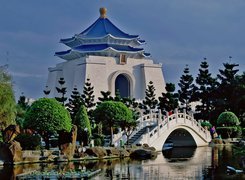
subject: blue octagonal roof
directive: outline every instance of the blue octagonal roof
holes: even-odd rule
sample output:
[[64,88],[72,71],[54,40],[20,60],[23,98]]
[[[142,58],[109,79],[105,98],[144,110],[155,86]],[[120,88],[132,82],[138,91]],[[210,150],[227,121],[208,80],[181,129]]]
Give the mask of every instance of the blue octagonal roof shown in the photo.
[[130,35],[126,33],[125,33],[115,26],[108,18],[104,17],[99,17],[94,23],[85,30],[79,34],[81,37],[90,38],[94,38],[103,37],[109,34],[115,37],[121,38],[132,39],[140,37],[137,35]]

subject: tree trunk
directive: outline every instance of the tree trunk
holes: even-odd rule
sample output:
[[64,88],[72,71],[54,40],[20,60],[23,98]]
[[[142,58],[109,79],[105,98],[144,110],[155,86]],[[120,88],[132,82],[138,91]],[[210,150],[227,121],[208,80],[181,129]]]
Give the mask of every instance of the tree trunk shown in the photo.
[[112,126],[110,127],[111,133],[111,144],[110,142],[111,146],[115,143],[113,143],[113,127]]
[[127,138],[127,145],[129,145],[129,136],[131,135],[126,134]]
[[45,149],[49,150],[50,146],[49,145],[49,137],[48,133],[44,133],[44,138],[43,136],[45,144]]
[[98,124],[98,133],[101,137],[102,133],[102,123],[100,121]]

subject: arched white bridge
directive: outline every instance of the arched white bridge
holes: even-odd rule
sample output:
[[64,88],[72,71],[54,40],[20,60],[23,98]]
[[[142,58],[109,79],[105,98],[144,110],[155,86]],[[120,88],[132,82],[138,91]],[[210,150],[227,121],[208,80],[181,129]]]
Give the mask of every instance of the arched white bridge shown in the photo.
[[[207,146],[211,140],[211,136],[208,130],[202,127],[199,122],[196,121],[193,116],[188,114],[184,112],[181,113],[176,110],[175,109],[175,113],[169,116],[164,116],[160,113],[153,113],[143,116],[138,119],[138,126],[134,132],[130,135],[129,140],[131,140],[131,144],[143,144],[145,143],[156,148],[158,151],[162,150],[163,146],[167,139],[171,138],[171,141],[173,141],[174,146]],[[122,132],[114,136],[113,141],[116,146],[120,144],[119,141],[123,141],[126,143],[127,140],[125,134],[124,137]]]

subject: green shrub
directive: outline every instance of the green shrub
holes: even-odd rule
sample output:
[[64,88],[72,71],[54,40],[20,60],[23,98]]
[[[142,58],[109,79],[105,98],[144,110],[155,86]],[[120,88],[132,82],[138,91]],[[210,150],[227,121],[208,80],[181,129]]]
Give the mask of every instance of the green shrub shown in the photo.
[[94,138],[94,145],[97,146],[102,146],[102,142],[100,138],[96,138],[95,140]]
[[206,126],[209,130],[212,126],[212,124],[208,121],[203,121],[202,123],[201,121],[201,126],[204,127]]
[[242,128],[242,136],[245,137],[245,128]]
[[222,136],[221,137],[225,139],[226,138],[232,138],[241,136],[242,130],[240,126],[235,126],[231,127],[217,127],[216,129],[218,134]]
[[102,146],[104,143],[104,136],[102,135],[94,134],[94,145],[97,146]]
[[219,116],[217,120],[217,126],[226,126],[224,127],[238,126],[240,123],[239,119],[237,117],[233,112],[227,111],[226,112],[222,112]]
[[20,134],[14,139],[19,142],[20,142],[20,144],[23,150],[39,150],[40,148],[41,137],[38,135],[24,134]]

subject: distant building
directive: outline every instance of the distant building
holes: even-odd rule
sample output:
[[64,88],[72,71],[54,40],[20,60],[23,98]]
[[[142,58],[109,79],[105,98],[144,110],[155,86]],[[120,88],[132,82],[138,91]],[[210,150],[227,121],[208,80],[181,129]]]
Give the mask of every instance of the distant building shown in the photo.
[[54,97],[58,96],[56,89],[56,87],[59,87],[58,81],[62,76],[67,84],[63,85],[67,88],[67,94],[68,98],[75,86],[82,93],[84,84],[88,78],[94,87],[94,94],[96,99],[101,96],[101,91],[110,91],[113,97],[116,91],[120,92],[121,97],[133,97],[137,99],[143,99],[145,95],[145,90],[150,81],[152,81],[156,90],[156,96],[160,96],[162,92],[165,92],[165,82],[162,71],[162,64],[154,64],[153,60],[149,59],[150,54],[145,52],[140,46],[146,42],[140,39],[138,35],[130,35],[122,31],[111,22],[106,16],[106,8],[100,8],[100,17],[90,26],[82,32],[70,38],[60,40],[60,42],[68,46],[70,49],[66,51],[56,52],[55,55],[65,60],[66,61],[56,65],[56,67],[49,68],[49,74],[46,88],[51,91],[50,92],[49,96]]

